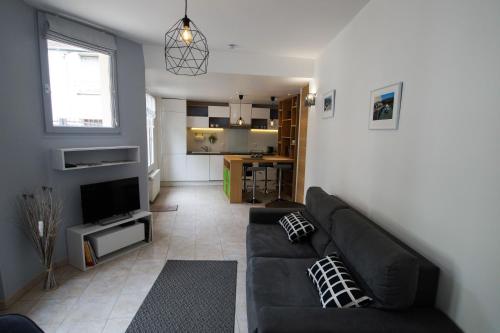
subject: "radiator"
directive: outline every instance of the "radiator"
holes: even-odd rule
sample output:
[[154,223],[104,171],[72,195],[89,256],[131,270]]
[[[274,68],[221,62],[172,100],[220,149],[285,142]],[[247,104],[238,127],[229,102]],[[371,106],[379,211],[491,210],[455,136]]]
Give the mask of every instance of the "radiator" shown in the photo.
[[148,174],[148,182],[149,200],[152,204],[156,198],[159,193],[160,189],[160,169],[157,169]]

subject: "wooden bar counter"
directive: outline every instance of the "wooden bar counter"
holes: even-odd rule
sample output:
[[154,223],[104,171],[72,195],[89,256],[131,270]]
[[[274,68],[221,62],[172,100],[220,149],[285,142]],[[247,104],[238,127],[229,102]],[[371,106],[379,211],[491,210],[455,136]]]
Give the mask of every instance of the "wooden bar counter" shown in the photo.
[[243,163],[287,163],[294,164],[294,159],[277,155],[270,155],[259,158],[253,158],[249,155],[224,155],[224,166],[223,170],[224,190],[225,193],[228,197],[231,203],[239,203],[243,202],[242,188],[243,180],[242,182],[243,170]]

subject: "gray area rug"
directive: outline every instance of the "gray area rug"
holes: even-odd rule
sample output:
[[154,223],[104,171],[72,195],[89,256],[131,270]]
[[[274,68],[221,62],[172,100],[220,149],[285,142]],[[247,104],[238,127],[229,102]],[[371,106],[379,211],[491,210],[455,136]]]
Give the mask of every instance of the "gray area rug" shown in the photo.
[[234,332],[235,305],[236,299],[237,261],[198,261],[168,260],[132,321],[127,329],[126,333],[151,332]]

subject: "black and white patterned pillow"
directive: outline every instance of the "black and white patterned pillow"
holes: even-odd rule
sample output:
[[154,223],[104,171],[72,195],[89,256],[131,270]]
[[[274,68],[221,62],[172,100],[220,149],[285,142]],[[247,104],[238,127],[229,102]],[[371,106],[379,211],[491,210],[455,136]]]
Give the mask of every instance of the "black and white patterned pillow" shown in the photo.
[[346,308],[361,307],[365,306],[371,303],[372,299],[364,294],[362,290],[358,287],[345,266],[336,253],[328,255],[324,258],[317,261],[308,271],[309,275],[316,286],[318,290],[323,308],[330,307]]
[[306,237],[310,234],[315,231],[315,227],[300,214],[300,212],[294,212],[284,216],[278,221],[280,225],[284,228],[287,233],[288,237],[291,242],[297,242]]

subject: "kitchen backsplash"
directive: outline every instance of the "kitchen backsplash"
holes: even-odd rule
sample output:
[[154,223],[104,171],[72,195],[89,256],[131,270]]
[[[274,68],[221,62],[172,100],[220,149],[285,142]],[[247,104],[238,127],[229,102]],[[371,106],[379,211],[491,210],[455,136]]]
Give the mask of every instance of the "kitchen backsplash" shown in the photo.
[[[197,151],[201,151],[203,146],[208,146],[210,151],[219,152],[235,152],[266,151],[268,146],[272,146],[276,152],[277,144],[277,133],[254,133],[249,130],[235,129],[224,129],[224,131],[218,132],[198,132],[190,130],[187,131],[187,148],[188,152]],[[213,134],[217,139],[213,145],[209,141],[209,137]]]

